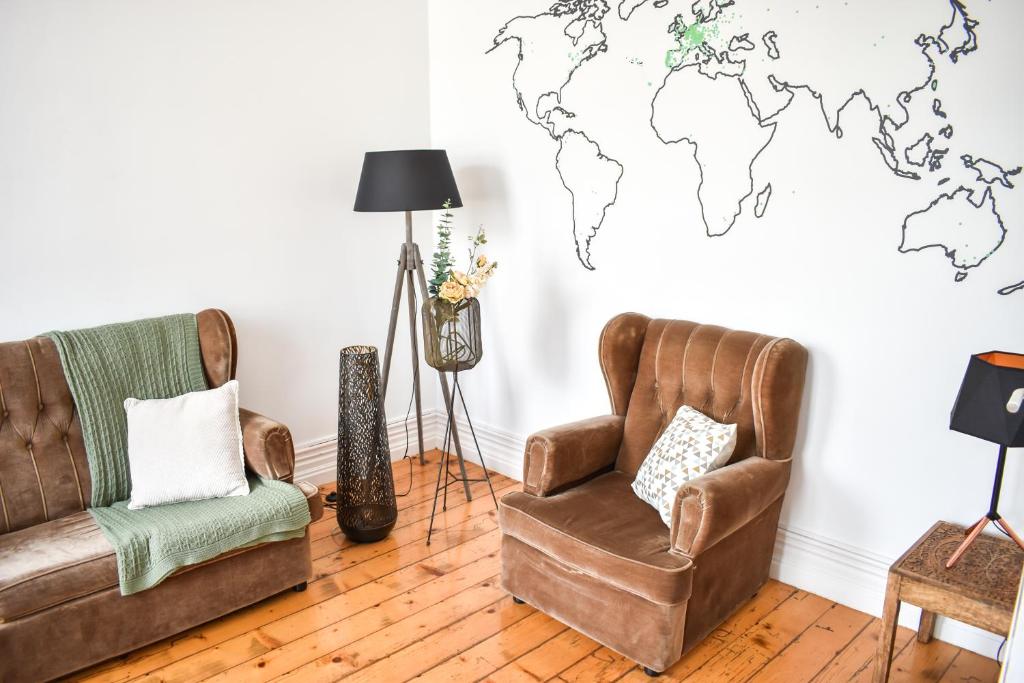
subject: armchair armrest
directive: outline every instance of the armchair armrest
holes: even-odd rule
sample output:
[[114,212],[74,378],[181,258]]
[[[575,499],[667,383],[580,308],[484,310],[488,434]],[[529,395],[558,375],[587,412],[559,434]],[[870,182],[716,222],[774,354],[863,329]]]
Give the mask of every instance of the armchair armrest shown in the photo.
[[682,486],[677,494],[672,516],[671,537],[673,549],[692,559],[756,517],[784,494],[790,475],[791,461],[770,460],[754,456],[703,475]]
[[535,496],[544,497],[581,481],[614,463],[622,440],[625,416],[609,415],[584,420],[536,432],[527,441],[524,460],[524,491]]
[[291,482],[293,477],[295,456],[290,432],[286,426],[261,415],[245,409],[240,409],[239,414],[242,431],[243,447],[246,466],[261,477]]

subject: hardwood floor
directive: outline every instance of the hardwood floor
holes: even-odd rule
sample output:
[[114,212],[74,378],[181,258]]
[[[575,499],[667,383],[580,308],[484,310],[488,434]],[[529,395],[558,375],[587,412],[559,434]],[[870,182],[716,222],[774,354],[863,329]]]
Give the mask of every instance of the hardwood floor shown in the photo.
[[[401,494],[398,525],[386,540],[370,545],[353,545],[339,533],[331,509],[312,528],[315,575],[305,593],[287,592],[220,619],[79,673],[73,680],[108,682],[136,680],[171,681],[225,680],[234,681],[401,681],[414,678],[427,681],[651,681],[634,663],[526,605],[516,605],[499,586],[499,534],[495,510],[485,484],[473,485],[474,501],[466,503],[459,489],[451,487],[448,511],[438,515],[431,546],[425,544],[437,464],[422,467],[404,462],[395,464],[396,487]],[[810,593],[773,581],[658,681],[846,682],[870,680],[880,621]],[[921,646],[909,630],[899,629],[892,678],[893,683],[909,681],[995,681],[999,675],[996,662],[938,641]],[[502,475],[492,475],[498,497],[520,485]]]

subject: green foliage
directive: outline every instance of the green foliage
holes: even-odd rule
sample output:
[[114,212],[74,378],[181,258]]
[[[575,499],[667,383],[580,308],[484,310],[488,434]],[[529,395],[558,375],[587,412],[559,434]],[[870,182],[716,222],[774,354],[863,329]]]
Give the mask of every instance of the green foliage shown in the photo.
[[454,260],[451,254],[450,245],[451,234],[453,225],[453,216],[451,212],[451,201],[447,199],[441,208],[445,211],[441,216],[437,229],[438,238],[437,247],[432,259],[432,276],[429,282],[429,292],[431,296],[437,296],[440,286],[449,279]]

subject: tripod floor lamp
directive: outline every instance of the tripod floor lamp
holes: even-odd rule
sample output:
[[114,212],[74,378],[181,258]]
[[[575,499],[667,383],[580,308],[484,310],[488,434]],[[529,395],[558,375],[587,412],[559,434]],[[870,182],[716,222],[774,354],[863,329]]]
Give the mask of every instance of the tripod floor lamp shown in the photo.
[[[398,150],[369,152],[365,154],[354,206],[356,212],[405,212],[405,240],[400,248],[382,371],[382,397],[387,393],[396,330],[404,285],[407,294],[415,403],[420,464],[425,464],[419,361],[416,286],[424,301],[429,297],[420,251],[412,236],[412,211],[439,210],[447,200],[454,209],[463,205],[445,150]],[[452,440],[463,480],[467,479],[460,440],[457,431],[453,431]],[[443,396],[448,410],[452,410],[452,396],[444,372],[439,372]],[[471,500],[469,485],[465,482],[466,500]]]
[[1007,449],[1024,447],[1024,355],[1020,354],[994,351],[971,356],[951,417],[950,428],[1000,445],[989,509],[987,513],[967,530],[966,537],[947,562],[947,568],[953,567],[990,522],[995,525],[1024,549],[1024,541],[998,512],[998,506]]

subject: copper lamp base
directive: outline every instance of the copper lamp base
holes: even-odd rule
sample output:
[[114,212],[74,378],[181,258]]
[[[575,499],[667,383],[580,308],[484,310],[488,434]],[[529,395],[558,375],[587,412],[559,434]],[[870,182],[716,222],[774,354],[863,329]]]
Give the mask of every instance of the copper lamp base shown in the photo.
[[966,530],[967,535],[964,541],[959,545],[946,564],[947,569],[952,568],[961,558],[966,551],[986,527],[990,521],[1001,529],[1024,551],[1024,542],[1021,538],[1003,518],[996,513],[995,517],[990,517],[988,513]]
[[989,522],[993,523],[1010,537],[1020,548],[1024,551],[1024,541],[1001,516],[997,511],[1007,449],[1006,445],[1001,445],[999,453],[993,489],[989,512],[966,530],[966,538],[958,547],[946,563],[946,568],[950,569],[958,562],[967,550],[987,526]]

